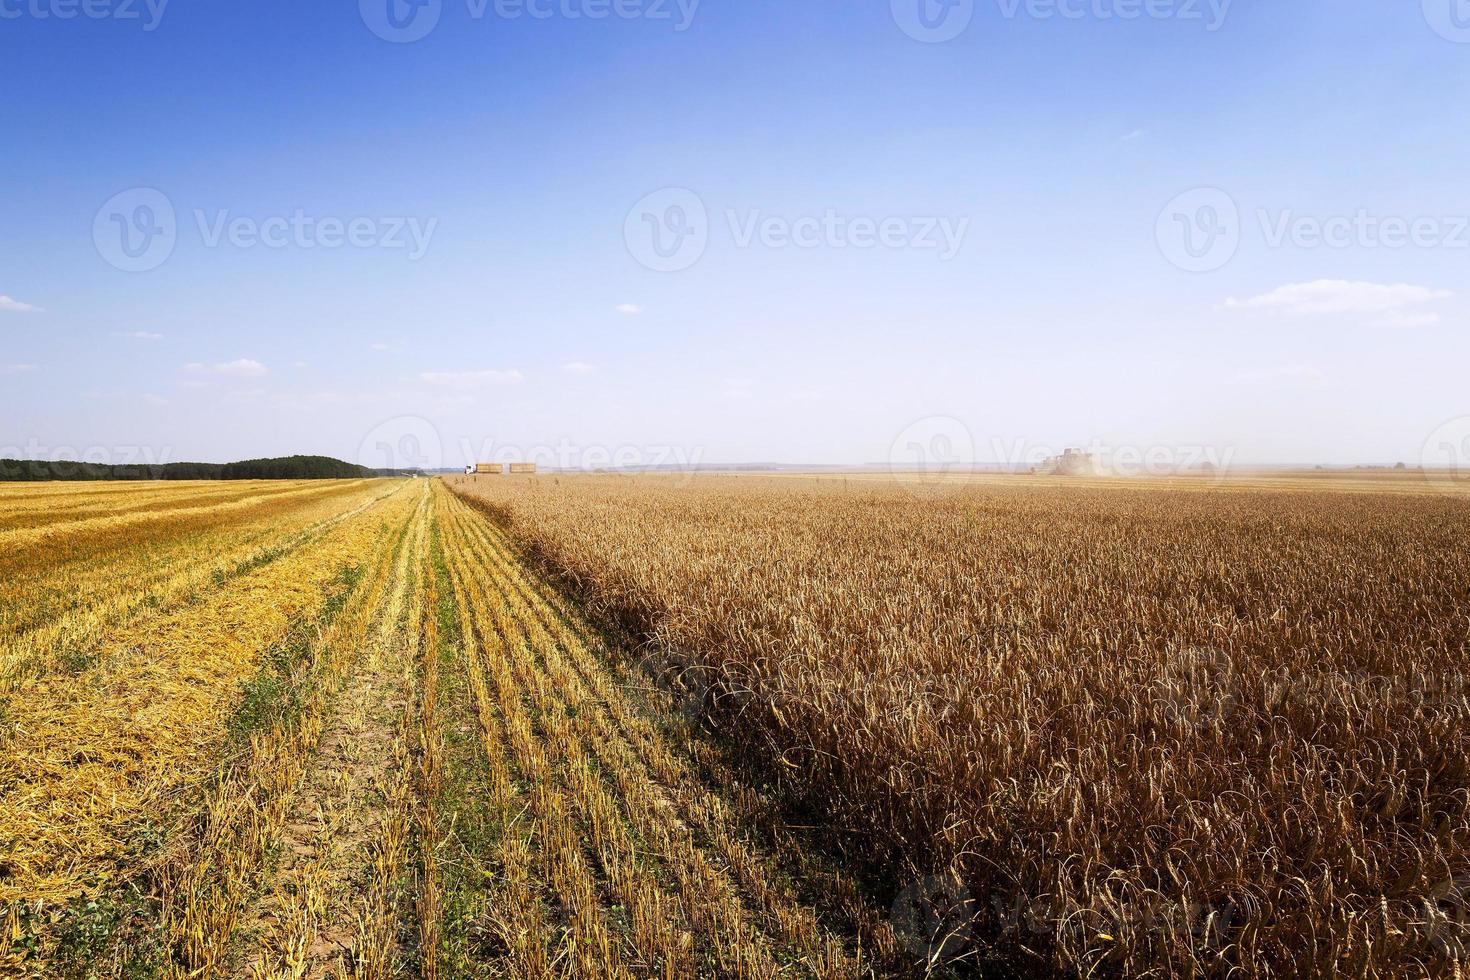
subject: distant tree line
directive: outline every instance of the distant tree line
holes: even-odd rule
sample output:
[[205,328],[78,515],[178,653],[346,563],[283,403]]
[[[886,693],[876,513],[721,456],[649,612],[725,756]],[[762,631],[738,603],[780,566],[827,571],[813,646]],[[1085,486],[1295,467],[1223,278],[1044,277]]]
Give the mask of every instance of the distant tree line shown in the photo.
[[90,462],[0,459],[0,481],[25,482],[46,481],[175,480],[280,480],[359,479],[377,477],[399,477],[412,475],[412,471],[392,470],[374,470],[329,457],[317,456],[293,456],[281,458],[247,460],[224,464],[182,462],[162,464],[102,464]]

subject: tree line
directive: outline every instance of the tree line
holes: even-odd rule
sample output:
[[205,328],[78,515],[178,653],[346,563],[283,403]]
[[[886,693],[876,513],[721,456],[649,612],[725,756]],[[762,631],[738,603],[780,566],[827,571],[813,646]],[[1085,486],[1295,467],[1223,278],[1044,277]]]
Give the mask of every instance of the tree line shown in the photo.
[[26,482],[47,481],[174,480],[282,480],[357,479],[411,475],[411,471],[371,469],[330,457],[297,455],[288,457],[248,460],[222,464],[186,462],[159,464],[104,464],[79,461],[59,461],[0,459],[0,481]]

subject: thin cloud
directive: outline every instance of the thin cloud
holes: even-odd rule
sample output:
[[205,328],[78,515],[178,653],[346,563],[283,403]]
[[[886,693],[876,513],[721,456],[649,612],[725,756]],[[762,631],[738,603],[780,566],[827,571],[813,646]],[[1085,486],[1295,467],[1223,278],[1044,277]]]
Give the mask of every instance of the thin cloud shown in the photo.
[[260,362],[252,359],[243,358],[232,361],[209,364],[194,362],[184,365],[183,371],[192,375],[212,375],[239,378],[253,378],[262,377],[268,374],[268,368]]
[[18,301],[7,295],[0,294],[0,311],[6,312],[27,313],[32,313],[45,312],[42,308],[34,305]]
[[525,378],[519,370],[490,370],[450,372],[426,372],[419,374],[419,380],[429,385],[463,391],[491,387],[520,384]]
[[370,349],[374,351],[384,352],[390,350],[390,348],[388,344],[380,342],[375,342],[370,345]]
[[120,336],[129,339],[144,341],[158,341],[163,340],[165,335],[161,333],[146,331],[130,331],[120,334]]
[[616,312],[625,315],[637,315],[644,312],[644,308],[636,304],[627,303],[620,304],[615,307]]
[[33,364],[0,364],[0,376],[13,376],[22,374],[35,373],[39,368]]
[[1136,129],[1120,137],[1120,142],[1131,142],[1141,138],[1147,134],[1147,130],[1141,129]]
[[594,365],[585,362],[575,361],[562,365],[562,371],[568,374],[580,376],[585,376],[595,373],[597,369]]
[[1431,311],[1403,312],[1451,297],[1451,291],[1407,284],[1385,284],[1340,280],[1319,280],[1285,285],[1270,292],[1246,299],[1229,298],[1222,308],[1234,310],[1255,310],[1290,316],[1356,315],[1381,317],[1380,323],[1391,326],[1427,325],[1438,322],[1438,314]]

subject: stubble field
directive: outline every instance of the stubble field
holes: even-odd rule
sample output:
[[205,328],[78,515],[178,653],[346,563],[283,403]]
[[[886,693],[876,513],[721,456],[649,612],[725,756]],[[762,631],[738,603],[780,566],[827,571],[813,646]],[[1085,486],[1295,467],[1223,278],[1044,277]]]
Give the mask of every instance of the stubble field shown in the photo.
[[[502,530],[435,481],[333,484],[22,489],[0,495],[12,577],[5,579],[0,747],[0,975],[47,977],[854,977],[873,972],[884,948],[898,970],[891,930],[848,879],[794,847],[774,805],[708,757],[692,727],[628,654],[522,562]],[[877,937],[877,952],[859,947],[858,931]]]

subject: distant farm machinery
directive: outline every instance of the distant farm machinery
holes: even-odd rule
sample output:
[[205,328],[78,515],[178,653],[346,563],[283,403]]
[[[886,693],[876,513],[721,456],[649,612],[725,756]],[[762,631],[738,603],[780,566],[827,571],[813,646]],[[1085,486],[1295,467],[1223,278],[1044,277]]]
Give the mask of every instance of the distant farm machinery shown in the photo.
[[1054,476],[1096,476],[1102,473],[1095,455],[1078,448],[1066,448],[1061,455],[1049,457],[1037,466],[1034,471],[1037,475]]

